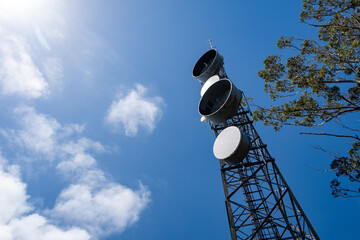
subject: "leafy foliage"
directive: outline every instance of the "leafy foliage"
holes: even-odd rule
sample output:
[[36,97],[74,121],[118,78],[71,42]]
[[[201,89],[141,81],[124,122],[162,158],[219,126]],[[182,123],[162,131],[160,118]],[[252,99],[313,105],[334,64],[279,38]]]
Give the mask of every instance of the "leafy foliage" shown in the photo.
[[[254,113],[254,119],[263,121],[265,125],[272,125],[276,131],[285,125],[303,126],[307,127],[322,126],[329,122],[337,122],[342,130],[350,131],[352,134],[337,134],[322,132],[318,133],[314,132],[306,133],[308,134],[350,139],[353,143],[346,156],[335,156],[330,166],[338,178],[331,181],[332,195],[336,197],[348,197],[360,195],[360,140],[356,133],[360,131],[346,126],[341,122],[341,118],[347,114],[356,114],[360,109],[360,0],[303,0],[303,9],[300,16],[300,21],[318,29],[318,40],[289,37],[281,37],[277,44],[278,49],[294,49],[298,54],[288,58],[284,62],[281,56],[273,55],[266,58],[264,62],[265,68],[258,73],[265,81],[265,92],[269,93],[272,100],[277,103],[269,108],[258,108]],[[338,177],[346,177],[355,189],[350,189],[342,185]]]

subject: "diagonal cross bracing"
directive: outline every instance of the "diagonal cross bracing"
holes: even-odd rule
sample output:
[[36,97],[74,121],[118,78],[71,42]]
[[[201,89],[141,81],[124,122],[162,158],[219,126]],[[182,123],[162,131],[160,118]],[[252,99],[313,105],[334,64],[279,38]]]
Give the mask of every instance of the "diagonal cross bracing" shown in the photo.
[[229,223],[232,240],[247,239],[255,239],[259,240],[270,239],[320,239],[317,235],[279,170],[274,160],[269,153],[267,149],[267,145],[263,143],[261,139],[253,125],[253,121],[250,116],[251,112],[250,109],[240,106],[237,113],[230,119],[225,122],[218,125],[210,124],[211,129],[213,130],[216,136],[227,127],[232,126],[236,126],[250,138],[250,149],[249,153],[243,161],[236,165],[229,165],[225,162],[220,160],[221,173],[226,200],[225,200]]

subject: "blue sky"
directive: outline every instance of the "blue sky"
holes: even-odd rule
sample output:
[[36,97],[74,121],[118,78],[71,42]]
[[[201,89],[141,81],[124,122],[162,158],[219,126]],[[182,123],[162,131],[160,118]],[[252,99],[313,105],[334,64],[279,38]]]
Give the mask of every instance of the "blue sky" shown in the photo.
[[[314,38],[317,31],[299,22],[302,1],[178,1],[110,0],[106,1],[14,0],[0,2],[0,143],[0,239],[167,239],[230,239],[218,162],[212,154],[214,136],[207,124],[201,123],[197,110],[201,85],[191,74],[194,63],[209,47],[208,38],[224,57],[227,74],[236,86],[259,105],[268,105],[270,100],[263,90],[263,82],[257,75],[266,56],[279,53],[275,43],[283,34]],[[285,128],[278,132],[257,122],[256,127],[315,229],[322,239],[359,239],[360,233],[358,220],[360,199],[335,199],[330,196],[329,182],[334,176],[330,173],[319,172],[313,168],[328,169],[331,158],[313,147],[320,144],[340,154],[347,148],[331,139],[299,135],[299,129]],[[292,51],[280,53],[284,56],[291,55]]]

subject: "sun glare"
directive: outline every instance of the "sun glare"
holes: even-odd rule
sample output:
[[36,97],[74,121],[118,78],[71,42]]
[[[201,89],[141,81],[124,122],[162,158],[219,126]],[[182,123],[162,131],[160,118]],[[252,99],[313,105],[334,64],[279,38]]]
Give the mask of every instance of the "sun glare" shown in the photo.
[[0,0],[0,17],[1,19],[10,20],[27,20],[35,17],[43,11],[48,1],[46,0]]

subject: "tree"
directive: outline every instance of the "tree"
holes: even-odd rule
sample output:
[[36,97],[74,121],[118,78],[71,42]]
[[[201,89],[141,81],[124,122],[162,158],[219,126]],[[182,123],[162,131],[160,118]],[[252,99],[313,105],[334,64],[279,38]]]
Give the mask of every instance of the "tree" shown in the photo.
[[[303,9],[300,16],[301,22],[318,29],[318,40],[289,37],[281,37],[277,44],[278,49],[294,49],[297,55],[288,58],[284,62],[281,56],[273,55],[266,58],[264,62],[265,66],[258,74],[265,82],[265,92],[269,93],[274,103],[270,108],[260,107],[254,111],[254,119],[263,121],[265,125],[272,125],[276,131],[285,125],[309,127],[310,131],[303,134],[328,136],[340,140],[346,139],[352,143],[344,157],[328,152],[333,157],[329,168],[336,173],[337,178],[331,181],[332,196],[337,197],[349,197],[360,196],[360,139],[358,135],[359,129],[355,125],[356,121],[349,125],[344,123],[343,119],[351,117],[355,118],[359,112],[360,106],[360,0],[303,0]],[[322,130],[331,123],[337,124],[337,132],[329,132]]]

